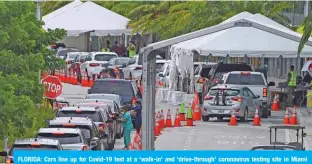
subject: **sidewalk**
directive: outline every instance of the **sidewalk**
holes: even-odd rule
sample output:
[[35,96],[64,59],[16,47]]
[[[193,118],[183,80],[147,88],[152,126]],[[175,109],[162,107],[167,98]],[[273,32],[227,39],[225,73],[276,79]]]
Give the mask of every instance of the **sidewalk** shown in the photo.
[[307,135],[304,140],[304,145],[307,151],[308,150],[312,150],[312,109],[310,109],[303,107],[299,107],[297,108],[298,114],[298,122],[299,122],[301,126],[305,126],[305,132]]

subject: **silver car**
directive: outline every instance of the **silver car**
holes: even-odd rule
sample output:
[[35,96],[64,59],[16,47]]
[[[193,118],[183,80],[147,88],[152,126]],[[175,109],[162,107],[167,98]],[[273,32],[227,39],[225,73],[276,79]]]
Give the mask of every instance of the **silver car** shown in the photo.
[[[256,108],[260,106],[260,96],[255,94],[247,87],[231,85],[218,85],[220,86],[215,86],[210,89],[209,93],[205,96],[202,111],[202,117],[203,121],[209,121],[209,118],[216,117],[221,120],[225,117],[231,117],[233,110],[236,116],[242,121],[247,122],[249,117],[254,117]],[[261,111],[258,112],[261,114]]]

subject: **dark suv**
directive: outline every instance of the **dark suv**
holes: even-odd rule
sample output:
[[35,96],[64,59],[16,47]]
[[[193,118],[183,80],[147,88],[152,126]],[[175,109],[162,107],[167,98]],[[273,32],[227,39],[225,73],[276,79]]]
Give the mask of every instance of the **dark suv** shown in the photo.
[[131,80],[117,79],[98,79],[97,81],[96,79],[92,87],[88,90],[88,94],[95,94],[99,93],[108,94],[114,94],[119,95],[124,103],[124,105],[131,105],[132,101],[135,100],[137,101],[135,102],[141,103],[142,96],[135,82]]
[[207,95],[209,90],[211,87],[216,85],[222,76],[223,74],[234,71],[250,71],[251,73],[252,69],[251,66],[245,63],[226,63],[220,62],[212,67],[209,72],[209,74],[207,78],[203,83],[202,95],[198,95],[200,96],[200,104],[204,103],[203,102],[203,98]]

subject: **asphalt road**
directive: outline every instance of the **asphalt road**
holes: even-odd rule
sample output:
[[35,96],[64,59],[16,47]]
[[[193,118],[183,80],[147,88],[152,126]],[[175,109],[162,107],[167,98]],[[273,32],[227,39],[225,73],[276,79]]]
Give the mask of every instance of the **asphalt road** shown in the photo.
[[[238,122],[238,126],[228,126],[229,119],[225,119],[222,121],[212,120],[208,122],[198,121],[194,122],[195,126],[189,127],[184,126],[182,127],[167,128],[162,131],[162,133],[155,142],[155,146],[156,150],[250,150],[253,146],[262,145],[268,145],[270,140],[269,126],[283,123],[284,111],[272,112],[272,116],[267,119],[261,119],[261,126],[252,126],[252,117],[248,123]],[[79,86],[75,86],[68,84],[63,84],[63,92],[62,97],[69,101],[71,105],[76,104],[84,99],[87,93],[87,89]],[[156,112],[163,110],[166,116],[168,108],[171,110],[172,121],[174,121],[175,112],[178,107],[165,103],[156,103]],[[292,133],[287,130],[282,130],[277,133],[278,142],[290,142],[295,138],[293,133]],[[123,139],[116,140],[115,149],[119,150],[123,148]],[[183,121],[181,125],[185,124]],[[134,131],[132,136],[134,136]]]

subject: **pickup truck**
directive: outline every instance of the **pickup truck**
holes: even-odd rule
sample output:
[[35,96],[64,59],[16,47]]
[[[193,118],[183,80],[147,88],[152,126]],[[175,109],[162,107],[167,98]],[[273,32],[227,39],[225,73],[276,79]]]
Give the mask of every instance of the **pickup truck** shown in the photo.
[[264,76],[263,73],[258,72],[240,71],[233,71],[225,74],[224,79],[219,81],[218,84],[228,84],[240,86],[245,86],[249,88],[255,95],[259,95],[261,100],[260,113],[262,113],[262,117],[264,118],[268,118],[268,116],[271,116],[270,102],[269,97],[269,87],[271,86],[275,86],[275,82],[271,82],[267,83],[267,81]]

